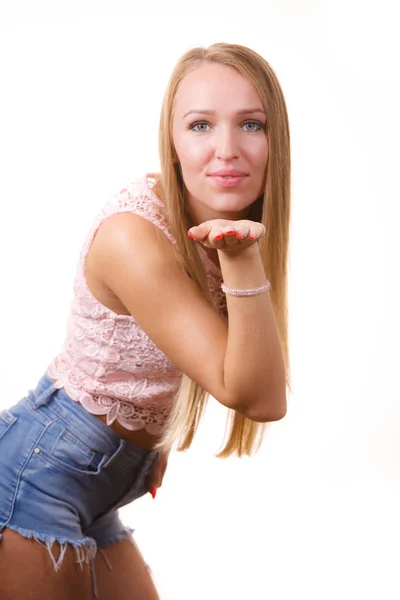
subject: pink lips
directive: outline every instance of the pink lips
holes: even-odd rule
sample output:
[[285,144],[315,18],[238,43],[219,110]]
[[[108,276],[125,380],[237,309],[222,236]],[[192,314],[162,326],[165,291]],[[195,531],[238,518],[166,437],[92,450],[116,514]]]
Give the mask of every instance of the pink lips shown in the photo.
[[214,181],[220,185],[224,187],[234,187],[240,184],[248,175],[247,173],[234,169],[223,169],[210,174],[209,173],[209,177]]

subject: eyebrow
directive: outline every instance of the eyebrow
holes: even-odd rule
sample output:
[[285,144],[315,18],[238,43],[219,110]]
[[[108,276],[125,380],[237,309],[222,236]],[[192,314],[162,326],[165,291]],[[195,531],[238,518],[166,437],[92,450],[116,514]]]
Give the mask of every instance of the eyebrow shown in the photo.
[[[195,109],[187,112],[183,117],[184,118],[185,118],[189,115],[194,113],[196,114],[215,115],[216,111],[212,110],[204,109]],[[265,111],[261,108],[257,107],[257,108],[244,109],[238,110],[236,114],[241,115],[256,113],[261,113],[265,115]]]

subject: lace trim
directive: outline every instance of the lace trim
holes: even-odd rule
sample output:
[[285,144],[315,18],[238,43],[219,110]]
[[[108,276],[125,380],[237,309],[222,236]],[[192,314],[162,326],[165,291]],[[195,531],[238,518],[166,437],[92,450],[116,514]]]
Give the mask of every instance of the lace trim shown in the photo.
[[90,399],[90,406],[87,405],[89,399],[86,397],[82,398],[81,403],[89,412],[93,412],[93,402],[96,406],[96,413],[107,415],[106,422],[109,426],[116,421],[130,431],[144,429],[149,433],[153,435],[159,435],[162,431],[162,429],[170,414],[170,406],[149,406],[143,407],[109,397],[97,395],[93,395]]
[[[176,381],[176,385],[171,385],[170,390],[151,394],[149,389],[146,388],[142,391],[152,396],[152,400],[143,397],[130,400],[122,400],[106,394],[92,393],[85,391],[85,386],[75,380],[75,386],[70,379],[74,379],[72,372],[64,371],[61,376],[57,371],[61,369],[53,363],[47,370],[47,374],[53,381],[56,389],[64,389],[71,399],[81,404],[89,413],[99,415],[107,415],[107,425],[111,425],[115,420],[127,429],[133,431],[144,429],[152,435],[160,435],[171,411],[174,397],[179,387],[179,377]],[[146,380],[136,382],[144,388]],[[145,404],[141,405],[137,403],[144,400]]]

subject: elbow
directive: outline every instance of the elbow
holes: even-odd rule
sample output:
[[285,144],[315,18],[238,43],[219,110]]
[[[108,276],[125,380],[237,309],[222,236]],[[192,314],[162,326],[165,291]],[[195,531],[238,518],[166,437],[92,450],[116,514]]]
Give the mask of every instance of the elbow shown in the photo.
[[260,423],[264,423],[278,421],[284,418],[287,412],[287,408],[286,393],[283,397],[271,399],[272,398],[265,398],[259,403],[240,407],[237,411],[250,420]]
[[264,423],[278,421],[284,418],[286,414],[287,410],[286,409],[269,413],[262,413],[253,415],[249,415],[249,417],[248,418],[256,422],[260,423]]

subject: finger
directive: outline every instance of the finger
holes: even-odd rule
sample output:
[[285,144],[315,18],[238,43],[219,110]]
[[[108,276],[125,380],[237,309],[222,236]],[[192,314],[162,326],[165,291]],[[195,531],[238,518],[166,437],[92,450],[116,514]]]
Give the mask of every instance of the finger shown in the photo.
[[161,471],[156,463],[156,466],[152,469],[147,478],[147,481],[148,485],[153,485],[157,486],[159,482],[163,481],[162,480],[162,476]]
[[250,241],[256,241],[260,239],[264,233],[266,228],[262,227],[263,228],[257,227],[250,227],[248,237]]
[[158,488],[161,487],[162,483],[162,477],[159,477],[153,476],[149,478],[146,483],[147,483],[148,487],[154,487]]
[[198,226],[191,227],[188,231],[188,236],[192,239],[196,241],[204,241],[210,233],[211,231],[211,226],[205,223]]
[[236,236],[236,232],[235,228],[231,227],[229,227],[223,231],[224,235],[224,241],[226,245],[227,246],[231,246],[237,244]]
[[225,248],[224,235],[222,234],[218,234],[218,232],[213,232],[202,241],[198,240],[199,243],[203,245],[204,247],[214,249],[221,249]]
[[249,232],[249,228],[244,226],[240,226],[235,228],[235,234],[236,240],[237,240],[242,243],[246,240],[248,239]]
[[210,242],[211,242],[217,246],[219,247],[223,247],[225,245],[224,234],[224,233],[216,231],[213,236],[212,234],[210,237]]

